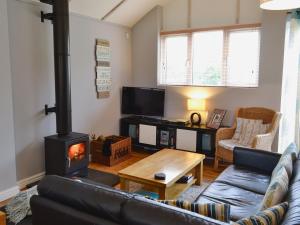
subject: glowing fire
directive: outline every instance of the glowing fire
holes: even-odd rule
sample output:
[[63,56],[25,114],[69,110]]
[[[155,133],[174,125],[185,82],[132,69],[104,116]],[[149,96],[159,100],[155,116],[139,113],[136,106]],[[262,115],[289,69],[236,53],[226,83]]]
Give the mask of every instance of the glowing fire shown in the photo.
[[70,160],[80,160],[84,158],[85,156],[85,145],[84,143],[80,143],[78,144],[73,145],[69,148],[69,152],[68,155]]

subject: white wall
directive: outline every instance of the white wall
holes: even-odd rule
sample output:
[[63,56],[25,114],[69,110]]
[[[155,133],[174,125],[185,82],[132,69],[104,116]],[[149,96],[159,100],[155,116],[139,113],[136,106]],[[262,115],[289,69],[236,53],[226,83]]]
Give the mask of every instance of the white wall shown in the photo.
[[[240,23],[245,24],[256,23],[261,22],[262,12],[259,7],[259,0],[240,0],[240,13],[237,12],[237,0],[228,0],[224,1],[216,0],[192,0],[191,3],[192,4],[191,11],[191,28],[203,28],[217,26],[232,25],[236,22],[236,18],[239,17]],[[163,30],[174,30],[187,28],[188,22],[188,0],[173,0],[163,8]]]
[[[238,107],[257,106],[267,107],[280,111],[281,82],[282,78],[283,59],[284,47],[285,23],[286,14],[283,12],[265,12],[261,15],[257,7],[249,6],[249,12],[242,14],[245,10],[242,3],[241,20],[247,23],[262,22],[261,57],[260,64],[260,79],[259,88],[252,89],[240,88],[228,88],[210,87],[206,88],[196,87],[167,87],[166,95],[165,116],[168,118],[188,118],[189,113],[186,109],[186,102],[187,98],[195,96],[201,96],[207,98],[207,108],[210,112],[215,108],[227,109],[228,113],[224,121],[224,125],[231,125],[234,117],[234,112]],[[158,23],[153,15],[161,12],[157,9],[154,9],[133,27],[133,66],[134,85],[139,86],[156,87],[156,82],[157,52],[158,41],[152,32],[159,29],[162,25]],[[177,0],[172,2],[163,9],[164,16],[164,30],[182,29],[187,27],[186,17],[180,15],[186,11],[183,7],[185,0]],[[211,26],[230,25],[234,24],[234,17],[227,18],[227,13],[223,14],[223,19],[215,20],[215,15],[212,10],[211,14],[205,14],[207,23],[205,23],[192,14],[192,22],[193,26],[209,27]],[[235,6],[224,1],[223,5],[219,5],[217,11],[224,8],[224,12],[229,12],[228,5]],[[203,7],[200,3],[193,5],[193,12],[200,12]],[[207,0],[200,0],[207,5],[216,3],[215,1]],[[251,14],[258,15],[254,18],[248,15]],[[200,13],[197,17],[204,17]],[[225,25],[220,21],[227,21]],[[214,21],[213,25],[210,21]]]
[[[55,133],[55,115],[45,116],[43,112],[44,104],[55,105],[54,82],[54,71],[52,26],[51,22],[41,23],[39,15],[41,7],[14,0],[9,0],[8,8],[9,16],[9,28],[11,55],[14,114],[17,176],[18,181],[44,171],[44,137]],[[70,18],[72,95],[73,130],[77,132],[103,134],[118,134],[118,127],[120,115],[120,90],[122,86],[131,83],[131,40],[126,38],[126,33],[132,33],[128,28],[100,22],[96,20],[72,14]],[[97,99],[95,87],[95,38],[103,38],[111,41],[112,51],[112,68],[113,88],[109,99]]]
[[7,6],[6,0],[1,0],[0,3],[0,66],[0,107],[0,141],[1,145],[0,150],[0,202],[7,198],[8,198],[15,194],[19,190],[16,186],[16,175],[15,154],[14,137],[13,114],[11,77],[10,60],[8,29]]

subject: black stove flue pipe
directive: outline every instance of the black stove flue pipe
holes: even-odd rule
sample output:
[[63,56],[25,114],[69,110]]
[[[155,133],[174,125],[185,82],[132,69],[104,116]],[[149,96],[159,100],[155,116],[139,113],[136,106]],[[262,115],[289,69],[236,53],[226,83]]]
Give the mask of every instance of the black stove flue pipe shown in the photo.
[[43,14],[45,13],[41,12],[41,19],[43,23],[45,19],[52,20],[53,24],[54,49],[55,71],[55,84],[56,106],[49,109],[46,104],[45,109],[45,113],[47,114],[50,112],[56,112],[56,116],[57,134],[61,136],[68,135],[72,130],[71,100],[71,88],[70,65],[70,44],[69,21],[69,0],[39,0],[42,2],[53,6],[53,13]]

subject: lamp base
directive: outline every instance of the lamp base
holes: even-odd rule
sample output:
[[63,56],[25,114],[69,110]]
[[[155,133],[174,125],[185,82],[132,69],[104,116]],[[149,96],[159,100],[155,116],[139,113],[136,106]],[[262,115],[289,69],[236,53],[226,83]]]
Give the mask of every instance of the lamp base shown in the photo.
[[200,126],[201,122],[201,114],[199,113],[192,113],[190,117],[191,126],[192,125],[196,125]]

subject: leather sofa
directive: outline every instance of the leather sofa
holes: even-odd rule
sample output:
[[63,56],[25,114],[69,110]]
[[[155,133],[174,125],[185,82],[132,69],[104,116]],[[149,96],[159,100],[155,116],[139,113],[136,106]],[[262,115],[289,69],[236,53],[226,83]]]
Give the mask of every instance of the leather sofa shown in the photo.
[[[135,195],[127,193],[102,185],[72,180],[56,176],[46,176],[40,183],[38,187],[39,196],[33,196],[30,203],[33,215],[33,225],[115,225],[119,224],[126,225],[199,225],[223,225],[227,224],[196,214],[170,206],[164,205],[148,199]],[[196,202],[202,203],[211,202],[216,202],[227,203],[231,205],[231,220],[235,221],[241,218],[255,214],[258,210],[270,181],[270,177],[273,170],[278,162],[280,155],[275,153],[241,148],[234,148],[234,165],[228,167],[214,182],[210,184],[202,194],[197,198]],[[289,208],[282,225],[300,225],[300,160],[298,159],[294,164],[293,175],[290,181],[290,185],[288,195],[286,200],[289,202]]]

